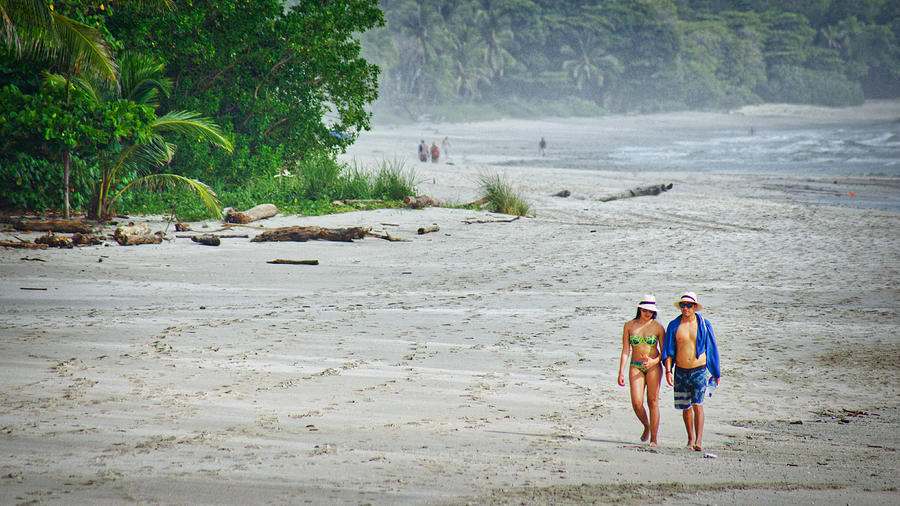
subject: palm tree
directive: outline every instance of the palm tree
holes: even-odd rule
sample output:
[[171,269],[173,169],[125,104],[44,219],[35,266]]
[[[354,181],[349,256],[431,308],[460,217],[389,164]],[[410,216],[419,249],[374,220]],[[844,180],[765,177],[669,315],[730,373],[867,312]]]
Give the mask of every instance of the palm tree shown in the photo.
[[[0,35],[13,56],[46,61],[51,68],[61,70],[66,78],[66,102],[69,106],[69,82],[73,75],[85,75],[116,83],[116,66],[107,44],[101,33],[89,26],[57,13],[43,0],[0,0]],[[71,160],[71,152],[67,150],[64,155],[63,179],[65,218],[70,216],[69,189],[69,180]],[[170,8],[173,0],[132,0],[135,4],[159,8]]]
[[574,57],[563,62],[563,68],[574,79],[579,90],[586,88],[584,87],[598,89],[603,87],[606,75],[621,72],[623,66],[614,56],[607,54],[595,43],[595,37],[591,34],[576,36],[577,48],[568,48],[568,52]]
[[[151,171],[165,166],[173,159],[176,147],[164,139],[165,133],[177,133],[202,141],[206,141],[229,151],[233,149],[232,145],[213,121],[195,112],[185,111],[171,111],[156,118],[150,123],[151,137],[145,141],[126,139],[120,151],[106,153],[97,160],[99,173],[88,215],[99,220],[108,217],[116,200],[126,191],[139,184],[159,184],[169,186],[181,186],[196,191],[211,213],[219,213],[218,201],[212,189],[202,182],[174,174],[158,174]],[[164,65],[144,55],[126,53],[121,57],[119,86],[103,85],[79,76],[72,82],[74,88],[85,94],[98,103],[108,101],[124,101],[147,106],[155,110],[158,106],[158,96],[167,95],[171,87],[171,81],[163,76]],[[66,79],[58,75],[47,75],[46,80],[50,85],[61,86],[69,85]],[[125,184],[116,192],[115,187]]]
[[476,8],[474,21],[487,47],[485,58],[487,65],[491,72],[492,76],[502,76],[506,67],[515,62],[514,56],[505,48],[513,41],[513,35],[508,18],[501,9],[502,5],[495,0],[480,0]]

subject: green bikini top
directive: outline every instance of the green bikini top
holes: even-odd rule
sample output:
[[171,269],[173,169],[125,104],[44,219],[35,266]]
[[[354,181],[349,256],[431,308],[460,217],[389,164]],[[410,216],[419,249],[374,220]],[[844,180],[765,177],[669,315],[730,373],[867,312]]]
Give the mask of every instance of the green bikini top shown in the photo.
[[652,346],[656,345],[658,339],[656,335],[647,336],[631,335],[629,337],[631,345],[635,346],[643,343]]

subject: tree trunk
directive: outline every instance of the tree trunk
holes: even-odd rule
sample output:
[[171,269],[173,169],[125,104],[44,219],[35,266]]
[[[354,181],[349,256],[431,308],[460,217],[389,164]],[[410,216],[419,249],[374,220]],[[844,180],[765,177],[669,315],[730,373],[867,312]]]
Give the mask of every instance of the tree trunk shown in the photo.
[[26,231],[39,231],[63,233],[77,233],[88,234],[92,231],[84,221],[76,219],[48,219],[46,220],[18,220],[13,223],[13,227],[17,230]]
[[314,226],[290,226],[280,228],[262,233],[251,239],[251,242],[290,241],[304,242],[310,240],[324,240],[344,242],[351,242],[355,239],[361,239],[365,237],[371,228],[360,227],[342,228],[333,229]]

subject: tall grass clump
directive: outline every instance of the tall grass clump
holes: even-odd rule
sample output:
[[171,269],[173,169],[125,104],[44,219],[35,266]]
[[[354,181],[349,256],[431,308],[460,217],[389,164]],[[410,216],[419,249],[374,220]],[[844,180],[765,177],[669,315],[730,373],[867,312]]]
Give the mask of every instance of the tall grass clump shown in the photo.
[[482,174],[478,177],[483,196],[488,208],[493,212],[519,216],[526,216],[530,211],[530,206],[518,192],[513,189],[511,184],[503,177],[498,174]]
[[407,196],[412,196],[416,195],[416,183],[414,170],[406,168],[405,163],[401,160],[395,159],[391,161],[384,160],[383,159],[374,175],[372,185],[372,193],[382,199],[387,200],[400,200]]

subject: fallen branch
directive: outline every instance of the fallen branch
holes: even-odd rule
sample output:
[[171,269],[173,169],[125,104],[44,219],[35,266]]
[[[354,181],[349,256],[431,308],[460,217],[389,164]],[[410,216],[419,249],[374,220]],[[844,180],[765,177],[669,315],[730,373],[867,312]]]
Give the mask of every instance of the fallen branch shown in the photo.
[[[215,234],[219,239],[236,238],[249,238],[249,234]],[[176,235],[175,238],[190,238],[192,239],[199,236],[193,235]],[[214,235],[212,234],[203,234],[206,235]]]
[[252,238],[250,242],[285,241],[293,241],[304,242],[310,240],[324,240],[344,242],[351,242],[355,239],[362,239],[370,232],[369,228],[362,227],[340,228],[333,229],[315,226],[291,226],[287,227],[283,227],[262,233]]
[[432,225],[430,226],[424,227],[420,227],[417,231],[418,235],[422,235],[426,233],[435,232],[439,231],[440,229],[438,225]]
[[409,239],[399,238],[391,236],[390,234],[386,232],[383,234],[372,232],[367,232],[367,236],[378,238],[386,240],[393,242],[411,242]]
[[27,249],[46,249],[48,246],[45,244],[37,244],[29,242],[20,242],[0,241],[0,247],[12,248]]
[[278,259],[274,259],[276,260],[267,261],[268,264],[279,264],[302,265],[318,265],[319,261],[315,259],[311,260],[300,260]]
[[517,216],[510,219],[505,219],[483,220],[464,220],[464,223],[469,224],[495,223],[499,223],[512,222],[518,220],[522,216]]
[[332,205],[344,205],[354,204],[377,203],[382,203],[385,201],[381,199],[347,199],[343,200],[337,200],[332,202]]
[[273,204],[260,204],[244,212],[238,212],[231,208],[227,208],[225,211],[225,222],[243,224],[274,216],[278,213],[277,207]]
[[596,198],[595,200],[606,202],[614,200],[640,196],[657,195],[673,188],[673,184],[662,184],[644,187],[639,187],[611,196]]
[[488,203],[488,199],[489,198],[485,197],[475,201],[464,204],[463,207],[481,207]]
[[13,222],[13,226],[16,230],[27,231],[42,231],[47,232],[51,231],[59,233],[82,233],[87,234],[92,231],[82,220],[74,219],[59,219],[31,220],[21,219]]

